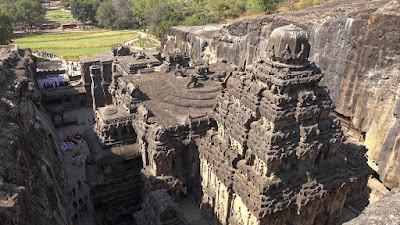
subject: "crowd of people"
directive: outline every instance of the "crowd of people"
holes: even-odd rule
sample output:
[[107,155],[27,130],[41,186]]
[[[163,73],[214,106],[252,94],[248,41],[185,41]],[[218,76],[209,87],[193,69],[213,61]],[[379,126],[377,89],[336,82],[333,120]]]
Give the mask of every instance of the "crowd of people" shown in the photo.
[[59,137],[60,141],[62,141],[61,144],[61,150],[63,154],[64,155],[66,151],[73,151],[75,146],[76,146],[80,145],[79,146],[78,150],[77,148],[73,156],[77,156],[81,154],[80,153],[79,149],[81,149],[83,145],[84,142],[83,137],[83,133],[78,133],[80,132],[72,133],[71,131],[70,135],[67,135],[64,139],[63,136],[60,132]]
[[[85,196],[81,197],[76,198],[76,191],[75,187],[73,187],[70,192],[71,199],[73,199],[73,203],[72,203],[74,210],[74,212],[72,216],[72,220],[74,223],[78,222],[79,217],[82,217],[84,213],[88,211],[88,199],[87,195],[83,195]],[[78,185],[78,189],[81,189],[82,182],[79,180],[77,181]]]
[[33,53],[35,53],[38,57],[45,58],[50,60],[56,57],[57,55],[53,53],[45,51],[46,50],[40,51],[35,51],[34,49]]
[[71,62],[67,61],[66,62],[66,68],[70,75],[73,76],[75,75],[75,71],[78,71],[79,69],[79,64],[77,62],[69,61]]
[[72,159],[72,165],[76,165],[81,166],[85,161],[84,157],[80,152],[82,148],[84,142],[83,138],[83,134],[81,133],[75,132],[77,133],[72,133],[69,135],[67,135],[63,140],[63,136],[60,132],[59,137],[61,142],[62,140],[60,149],[63,155],[65,155],[66,151],[74,151],[75,146],[79,145],[79,149],[78,147],[73,154]]
[[[72,151],[72,165],[76,165],[80,166],[84,165],[85,161],[85,157],[83,156],[81,152],[84,142],[84,137],[83,133],[76,132],[74,133],[72,132],[68,135],[64,136],[59,132],[59,141],[61,141],[61,146],[60,148],[63,155],[68,151]],[[79,218],[83,216],[83,212],[84,213],[88,211],[88,198],[86,195],[77,197],[77,192],[74,185],[70,192],[70,196],[73,201],[73,208],[74,210],[72,214],[72,222],[77,223]],[[82,187],[82,182],[79,178],[77,181],[77,187],[79,191]]]
[[38,79],[37,82],[39,86],[39,89],[50,88],[62,86],[68,86],[69,84],[69,78],[63,75],[58,75],[60,76],[47,76],[46,78]]
[[41,63],[37,65],[37,68],[42,69],[46,69],[49,67],[46,65]]

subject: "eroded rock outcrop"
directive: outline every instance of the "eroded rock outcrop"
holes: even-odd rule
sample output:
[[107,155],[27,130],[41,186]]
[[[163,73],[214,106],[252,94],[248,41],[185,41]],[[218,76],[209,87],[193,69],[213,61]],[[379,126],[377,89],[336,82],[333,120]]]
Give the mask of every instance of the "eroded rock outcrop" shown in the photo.
[[399,209],[400,205],[400,190],[397,188],[393,189],[379,201],[374,203],[370,205],[356,218],[344,224],[347,225],[354,225],[375,224],[400,224],[400,213]]
[[399,90],[400,20],[400,6],[398,1],[394,0],[368,1],[348,1],[341,0],[293,13],[293,23],[289,13],[281,13],[244,20],[226,25],[209,25],[202,27],[172,27],[163,42],[163,52],[184,51],[195,61],[207,60],[211,62],[226,61],[237,65],[244,69],[258,56],[263,56],[268,53],[263,52],[269,40],[269,35],[275,28],[292,23],[302,28],[308,32],[311,50],[309,59],[319,67],[325,75],[321,83],[329,88],[330,95],[337,107],[336,111],[346,123],[346,129],[369,149],[368,155],[377,165],[377,170],[383,183],[389,187],[397,187],[400,183],[400,179],[396,174],[400,172],[399,147],[398,141],[399,137]]
[[0,224],[68,224],[70,220],[67,215],[68,193],[65,173],[61,166],[60,153],[53,127],[50,119],[42,110],[40,103],[40,94],[36,89],[31,81],[36,70],[36,61],[29,50],[19,50],[17,46],[0,46],[0,124],[1,128],[0,135]]

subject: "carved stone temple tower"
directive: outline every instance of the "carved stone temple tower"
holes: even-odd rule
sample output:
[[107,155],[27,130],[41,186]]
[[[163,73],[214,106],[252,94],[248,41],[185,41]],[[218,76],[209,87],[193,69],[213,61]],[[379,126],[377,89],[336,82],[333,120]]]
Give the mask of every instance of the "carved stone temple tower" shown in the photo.
[[361,192],[365,186],[369,172],[364,155],[366,149],[344,140],[339,120],[329,114],[335,108],[325,88],[317,85],[322,77],[321,71],[308,61],[310,49],[307,33],[297,26],[289,25],[275,29],[271,34],[267,46],[267,56],[256,59],[244,72],[236,72],[227,80],[225,92],[220,95],[212,116],[217,122],[219,130],[209,130],[204,138],[198,140],[203,197],[201,207],[207,213],[223,224],[335,224],[340,219],[344,203],[357,192]]
[[93,102],[93,111],[96,111],[98,107],[104,107],[105,105],[105,99],[104,94],[101,83],[102,82],[101,73],[101,69],[99,65],[93,65],[91,66],[90,67],[91,87],[92,100]]

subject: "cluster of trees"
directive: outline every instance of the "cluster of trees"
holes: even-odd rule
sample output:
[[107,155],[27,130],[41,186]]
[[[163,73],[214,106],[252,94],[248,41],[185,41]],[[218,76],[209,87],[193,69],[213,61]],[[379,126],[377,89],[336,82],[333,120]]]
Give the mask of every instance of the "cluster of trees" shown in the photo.
[[13,32],[13,27],[19,24],[27,25],[31,27],[35,25],[44,21],[44,17],[46,12],[42,6],[39,0],[0,0],[0,44],[8,44],[12,36]]
[[71,10],[71,12],[74,18],[80,21],[84,24],[86,24],[87,21],[90,21],[95,22],[94,17],[96,13],[96,12],[93,5],[89,3],[83,2],[76,2],[72,5]]
[[[279,2],[285,0],[60,0],[66,6],[71,6],[71,12],[76,19],[84,23],[90,22],[99,26],[114,29],[147,29],[154,35],[158,37],[162,37],[170,26],[181,25],[188,25],[190,26],[222,22],[228,19],[236,18],[242,15],[247,14],[262,12],[268,13],[273,11]],[[46,11],[41,5],[39,0],[0,0],[0,45],[5,43],[12,37],[12,27],[18,24],[26,24],[32,26],[43,22]]]
[[15,25],[19,23],[28,25],[32,27],[33,26],[44,21],[46,10],[42,6],[39,0],[0,0],[0,12],[8,17],[11,21],[12,25]]
[[115,29],[121,29],[136,28],[139,26],[135,26],[133,16],[132,9],[132,5],[131,1],[125,0],[116,0],[112,1],[106,1],[101,3],[97,11],[96,17],[95,17],[99,25],[105,27]]
[[11,24],[11,19],[5,14],[0,12],[0,43],[1,45],[6,44],[8,44],[11,39],[13,34],[13,30]]
[[[275,9],[280,0],[72,0],[72,13],[76,19],[84,23],[91,21],[103,27],[114,29],[127,29],[131,28],[140,29],[149,29],[154,36],[162,37],[170,26],[181,25],[198,25],[221,22],[231,18],[236,18],[246,13],[271,12]],[[71,0],[61,0],[68,6]]]

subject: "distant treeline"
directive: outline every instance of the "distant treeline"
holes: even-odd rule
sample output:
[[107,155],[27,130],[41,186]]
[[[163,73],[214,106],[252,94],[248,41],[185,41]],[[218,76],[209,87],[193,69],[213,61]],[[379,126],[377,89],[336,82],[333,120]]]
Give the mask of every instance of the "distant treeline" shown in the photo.
[[95,23],[99,26],[114,29],[127,29],[131,28],[138,29],[147,29],[154,35],[158,37],[162,37],[170,26],[181,25],[202,25],[202,24],[223,22],[228,19],[233,19],[246,14],[251,14],[263,12],[268,13],[273,11],[281,0],[183,0],[90,0],[61,0],[66,7],[72,2],[71,10],[75,18],[83,23],[90,22]]
[[46,12],[43,8],[39,0],[0,0],[0,44],[8,44],[13,34],[13,27],[19,24],[27,25],[31,27],[36,25],[38,23],[44,21],[44,17]]
[[[181,25],[187,25],[191,26],[212,23],[222,23],[246,15],[250,15],[260,13],[270,13],[274,11],[279,7],[288,9],[293,7],[289,5],[290,0],[60,0],[64,7],[70,7],[74,18],[84,23],[90,23],[102,27],[113,29],[140,29],[147,30],[157,37],[163,37],[167,29],[172,26]],[[18,24],[33,26],[43,22],[46,11],[42,7],[40,3],[47,3],[51,0],[0,0],[0,44],[8,43],[12,35],[12,27]],[[308,7],[317,4],[332,0],[294,0],[294,10]]]

